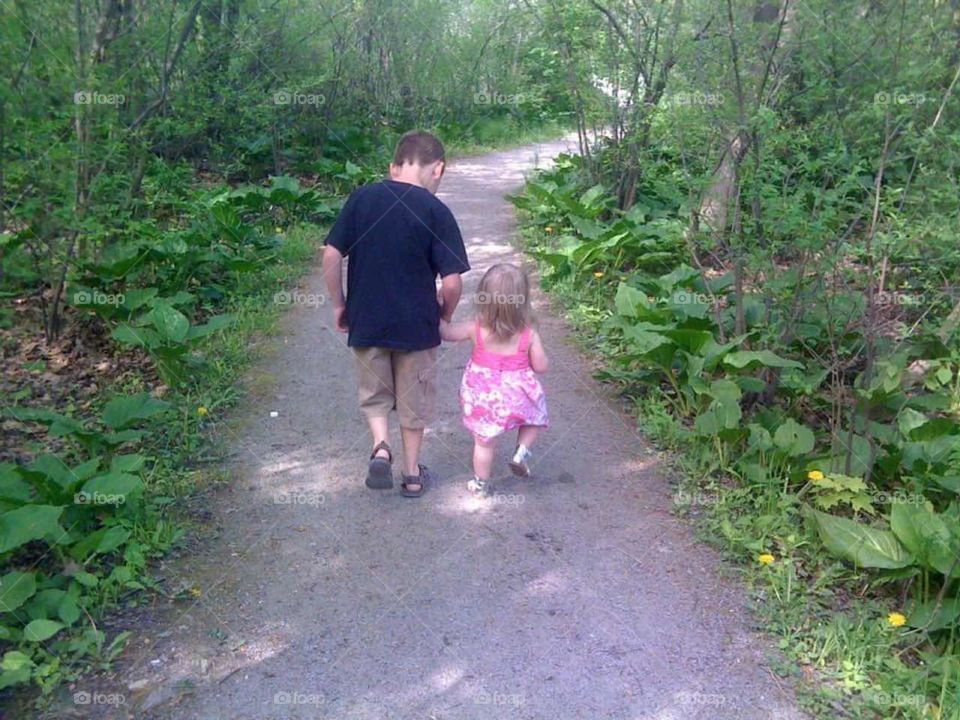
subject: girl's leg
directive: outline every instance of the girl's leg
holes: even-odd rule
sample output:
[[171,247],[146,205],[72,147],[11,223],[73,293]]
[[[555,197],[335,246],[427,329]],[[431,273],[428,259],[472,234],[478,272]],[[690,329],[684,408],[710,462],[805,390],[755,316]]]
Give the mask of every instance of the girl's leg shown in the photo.
[[540,427],[532,425],[524,425],[519,428],[518,433],[517,448],[509,464],[512,472],[516,475],[523,477],[530,477],[529,461],[531,456],[530,447],[536,440],[538,436]]
[[473,467],[476,478],[486,481],[490,478],[491,471],[495,448],[495,440],[484,440],[476,436],[475,439],[473,458]]
[[518,445],[522,445],[529,449],[538,438],[540,427],[532,425],[522,425],[518,431]]
[[495,447],[495,440],[485,440],[475,436],[475,440],[473,458],[474,478],[469,481],[467,486],[470,491],[481,496],[486,495],[489,489],[489,481]]

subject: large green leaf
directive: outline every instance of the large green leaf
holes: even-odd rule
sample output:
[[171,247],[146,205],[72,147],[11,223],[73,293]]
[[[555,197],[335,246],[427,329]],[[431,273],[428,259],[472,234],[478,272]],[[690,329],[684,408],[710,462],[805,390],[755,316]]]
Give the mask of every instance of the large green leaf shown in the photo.
[[806,507],[806,512],[816,525],[821,540],[830,552],[837,556],[853,563],[859,567],[893,569],[906,567],[914,563],[914,558],[901,544],[892,532],[867,526],[849,519],[838,517]]
[[723,360],[724,363],[736,368],[743,368],[754,364],[758,364],[767,367],[773,367],[803,369],[803,365],[796,361],[786,359],[779,356],[768,350],[752,351],[741,350],[732,352],[726,355]]
[[122,306],[129,311],[135,310],[151,300],[157,295],[158,289],[153,287],[138,289],[127,289],[123,294],[124,299]]
[[675,287],[683,287],[700,278],[699,271],[685,264],[680,264],[668,273],[657,278],[656,282],[666,293],[671,293]]
[[98,431],[88,429],[79,421],[72,418],[63,418],[50,425],[49,430],[50,435],[56,437],[72,437],[85,445],[95,442],[98,435]]
[[143,320],[150,322],[164,341],[168,343],[181,343],[186,339],[190,324],[186,316],[167,302],[156,301],[149,313],[144,316]]
[[714,341],[709,342],[702,348],[702,352],[704,359],[704,369],[711,372],[728,352],[748,338],[748,335],[743,335],[723,344],[719,344]]
[[694,425],[696,432],[700,435],[709,436],[714,435],[725,429],[732,429],[738,427],[743,413],[738,403],[733,403],[714,400],[703,413],[697,416]]
[[585,209],[598,209],[603,206],[607,191],[605,187],[601,184],[596,184],[590,188],[580,197],[579,202]]
[[917,604],[907,611],[908,623],[911,627],[920,628],[930,631],[942,630],[960,622],[960,599],[954,598],[945,598],[938,607],[935,600]]
[[900,430],[904,437],[911,438],[911,431],[920,427],[927,423],[928,419],[925,415],[911,408],[905,407],[901,412],[897,419],[897,423]]
[[670,311],[674,314],[689,318],[705,319],[711,311],[711,306],[709,298],[700,296],[699,294],[681,290],[674,292],[667,300]]
[[[870,457],[871,453],[869,441],[861,435],[850,435],[844,432],[839,434],[833,444],[832,457],[830,463],[831,467],[840,467],[846,474],[861,476],[865,476],[870,468]],[[850,463],[849,473],[846,469],[848,458]]]
[[0,673],[0,689],[4,688],[17,684],[28,682],[30,680],[32,668],[36,665],[28,655],[20,651],[13,650],[5,653],[0,667],[3,670]]
[[63,530],[57,521],[65,508],[46,505],[27,505],[0,515],[0,553],[14,549],[34,540],[50,535],[62,534]]
[[618,314],[627,317],[637,317],[638,313],[638,309],[649,307],[650,303],[647,295],[639,290],[624,283],[619,283],[615,299],[615,307]]
[[62,623],[46,619],[36,619],[27,624],[24,630],[24,639],[31,642],[41,642],[51,637],[64,627]]
[[912,502],[894,502],[891,507],[890,522],[892,531],[900,541],[917,559],[921,564],[945,575],[953,569],[955,576],[960,576],[960,566],[954,568],[954,560],[960,551],[960,532],[954,539],[947,524],[941,516],[923,504]]
[[25,615],[20,617],[26,617],[30,619],[46,618],[50,618],[54,616],[62,599],[67,596],[67,592],[61,589],[49,587],[38,591],[25,608]]
[[712,382],[710,386],[709,393],[712,397],[723,402],[730,403],[735,403],[743,396],[740,387],[732,380],[725,378],[720,378]]
[[11,463],[0,463],[0,500],[22,502],[26,502],[30,500],[31,496],[31,487],[23,478],[17,470],[17,466]]
[[188,334],[188,339],[194,339],[208,335],[230,326],[235,320],[235,315],[231,314],[221,314],[223,315],[213,316],[205,324],[190,327]]
[[110,470],[115,471],[134,473],[140,470],[146,461],[144,456],[137,454],[125,454],[114,456],[111,460]]
[[57,609],[57,614],[67,625],[71,625],[79,619],[81,611],[75,599],[69,595],[65,595],[61,600]]
[[942,487],[955,493],[960,494],[960,476],[956,475],[949,476],[935,476],[932,480]]
[[903,465],[909,469],[913,470],[915,465],[924,464],[930,466],[946,462],[958,444],[954,436],[944,436],[931,440],[915,442],[911,441],[903,443]]
[[756,423],[751,423],[747,425],[749,432],[748,447],[749,453],[761,450],[765,451],[771,449],[773,445],[772,437],[767,429]]
[[219,203],[211,206],[210,210],[212,215],[221,227],[228,232],[231,238],[236,240],[242,237],[242,225],[239,217],[235,210],[229,205],[225,203]]
[[33,573],[15,571],[5,574],[0,580],[0,612],[12,612],[36,593],[36,581]]
[[103,554],[111,552],[121,546],[130,537],[130,531],[121,527],[115,526],[101,529],[84,538],[70,549],[70,555],[79,561],[84,562],[93,554]]
[[13,685],[27,683],[31,677],[31,668],[27,667],[23,667],[15,670],[3,670],[0,674],[0,689],[4,689]]
[[160,343],[160,337],[158,333],[151,328],[141,327],[135,328],[129,325],[121,324],[115,328],[111,333],[111,337],[119,342],[140,347],[152,348]]
[[95,477],[86,482],[81,490],[91,497],[96,494],[118,496],[124,497],[141,489],[143,484],[138,476],[115,470],[110,471]]
[[284,190],[294,195],[298,195],[300,192],[300,184],[297,177],[286,175],[280,175],[278,176],[271,176],[271,189],[279,189]]
[[645,355],[659,347],[670,344],[672,345],[671,340],[663,335],[636,328],[628,328],[625,332],[626,337],[630,340],[630,349],[638,355]]
[[702,350],[709,342],[713,341],[713,337],[712,333],[702,330],[684,329],[678,329],[664,330],[662,334],[675,342],[677,346],[692,354],[700,354]]
[[792,418],[788,418],[775,432],[773,438],[774,443],[777,447],[791,456],[800,456],[812,451],[815,444],[815,438],[813,432],[808,428],[796,422]]
[[[955,419],[948,417],[935,417],[924,422],[921,426],[911,429],[909,436],[910,440],[921,441],[933,441],[944,437],[945,436],[950,436],[954,442],[960,442],[960,438],[953,434],[957,429],[957,424]],[[949,404],[936,410],[949,411]],[[925,399],[930,396],[922,396],[918,399]]]
[[604,231],[604,226],[592,220],[574,215],[570,217],[571,223],[579,234],[588,239],[594,240],[600,237]]
[[759,393],[765,390],[768,384],[761,378],[745,375],[739,375],[734,377],[736,384],[743,390],[747,392]]
[[119,445],[128,442],[135,442],[150,434],[145,431],[141,430],[126,429],[121,431],[107,434],[103,436],[105,442],[114,445]]
[[4,654],[0,667],[6,671],[15,670],[26,667],[33,667],[34,663],[29,656],[19,651],[9,651]]
[[47,409],[14,407],[5,409],[5,413],[20,421],[31,421],[49,424],[61,420],[69,420],[66,416]]
[[28,472],[38,473],[51,480],[62,489],[67,490],[90,477],[96,470],[99,464],[99,459],[95,458],[73,468],[69,468],[58,456],[50,454],[40,454],[24,469]]
[[125,428],[135,421],[151,417],[167,410],[171,406],[168,402],[154,398],[145,392],[132,395],[123,395],[113,398],[105,407],[101,416],[102,423],[112,429],[117,430]]

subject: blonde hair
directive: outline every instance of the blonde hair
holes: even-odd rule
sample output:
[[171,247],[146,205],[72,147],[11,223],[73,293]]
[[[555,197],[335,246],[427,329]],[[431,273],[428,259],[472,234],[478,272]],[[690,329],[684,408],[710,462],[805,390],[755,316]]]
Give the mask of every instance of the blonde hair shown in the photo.
[[490,267],[482,278],[478,286],[475,298],[477,318],[481,326],[491,331],[495,338],[506,341],[532,324],[533,320],[529,305],[529,279],[522,269],[512,264],[502,263]]

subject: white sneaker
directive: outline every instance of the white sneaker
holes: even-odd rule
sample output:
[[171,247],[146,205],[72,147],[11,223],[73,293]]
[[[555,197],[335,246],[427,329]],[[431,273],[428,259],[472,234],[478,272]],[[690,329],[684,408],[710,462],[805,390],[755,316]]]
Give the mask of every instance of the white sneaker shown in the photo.
[[530,477],[529,461],[532,459],[532,453],[522,444],[518,446],[513,457],[509,463],[509,467],[514,474],[521,477]]
[[475,477],[468,481],[467,486],[468,490],[475,494],[475,495],[482,496],[486,495],[487,487],[487,481],[480,479],[475,476]]

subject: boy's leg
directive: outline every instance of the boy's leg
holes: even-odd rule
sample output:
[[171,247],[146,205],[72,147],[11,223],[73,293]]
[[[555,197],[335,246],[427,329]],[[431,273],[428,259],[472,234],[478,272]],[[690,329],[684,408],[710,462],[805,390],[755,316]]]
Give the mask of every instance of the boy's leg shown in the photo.
[[[413,428],[401,427],[401,434],[403,446],[403,474],[409,477],[414,477],[419,475],[418,461],[424,430],[424,428]],[[416,484],[413,484],[412,490],[416,491]]]
[[[389,425],[388,420],[389,412],[395,407],[395,393],[393,371],[390,358],[390,351],[382,348],[366,347],[354,349],[359,403],[361,411],[367,421],[373,440],[372,447],[376,447],[381,441],[389,444]],[[381,449],[376,456],[386,459],[388,455],[386,451]]]
[[[421,351],[396,351],[392,353],[393,370],[396,388],[396,404],[404,447],[403,472],[406,477],[417,477],[419,473],[419,456],[425,426],[433,419],[436,401],[436,368],[438,353],[437,347]],[[406,480],[408,488],[416,492],[419,484]]]
[[[373,440],[373,447],[377,447],[382,442],[389,444],[389,424],[387,416],[368,416],[367,420]],[[385,449],[381,448],[375,452],[376,457],[388,459],[389,454]]]

